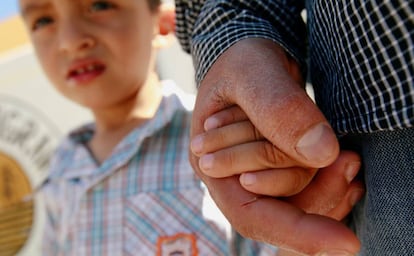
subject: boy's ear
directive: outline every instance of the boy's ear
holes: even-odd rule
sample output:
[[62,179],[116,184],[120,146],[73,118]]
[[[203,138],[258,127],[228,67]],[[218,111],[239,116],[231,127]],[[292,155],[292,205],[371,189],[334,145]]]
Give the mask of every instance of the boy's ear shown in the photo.
[[162,4],[160,7],[159,11],[158,32],[156,36],[154,37],[153,42],[153,46],[156,48],[163,48],[168,46],[172,44],[174,38],[175,32],[175,9],[174,5],[168,4]]
[[159,27],[159,31],[160,35],[167,35],[175,32],[175,6],[171,4],[162,4],[160,7]]

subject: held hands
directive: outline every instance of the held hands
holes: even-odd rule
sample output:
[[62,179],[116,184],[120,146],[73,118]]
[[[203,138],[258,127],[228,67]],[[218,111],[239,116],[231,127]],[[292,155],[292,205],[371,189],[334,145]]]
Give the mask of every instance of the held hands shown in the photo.
[[[256,195],[241,205],[243,208],[252,207],[260,200],[270,200],[272,195],[309,213],[327,216],[337,220],[342,220],[348,215],[354,205],[362,196],[364,191],[361,183],[353,180],[359,169],[360,165],[359,157],[355,153],[343,151],[333,164],[318,171],[314,168],[300,167],[298,162],[290,159],[265,139],[261,135],[238,107],[231,107],[213,115],[206,120],[205,125],[206,132],[195,137],[192,142],[192,151],[200,157],[199,164],[200,170],[210,177],[221,178],[239,175],[240,183],[244,189]],[[282,249],[278,251],[278,255],[283,256],[304,255]]]
[[254,193],[272,196],[288,196],[296,194],[304,189],[316,173],[317,168],[303,168],[299,166],[300,164],[279,150],[263,137],[248,119],[244,112],[238,107],[235,106],[214,114],[206,120],[204,128],[207,132],[194,138],[191,145],[192,152],[200,158],[199,163],[199,167],[202,172],[207,175],[214,178],[222,178],[240,174],[240,183],[247,190]]
[[205,125],[206,132],[195,137],[191,146],[193,153],[200,157],[199,164],[200,170],[209,177],[221,178],[239,175],[240,184],[248,191],[257,194],[257,199],[264,196],[283,197],[287,201],[309,213],[313,213],[327,216],[340,221],[347,216],[356,202],[360,199],[364,191],[361,183],[353,180],[358,172],[360,165],[359,155],[349,151],[342,151],[337,160],[331,165],[318,171],[314,168],[300,167],[299,163],[289,158],[275,147],[262,136],[247,118],[243,111],[239,107],[234,106],[214,114],[206,120]]
[[[195,139],[192,144],[192,149],[197,155],[190,154],[190,159],[195,170],[207,185],[214,200],[236,230],[245,236],[292,250],[313,255],[320,252],[342,252],[357,253],[360,245],[354,234],[341,223],[330,218],[310,213],[322,214],[338,219],[342,219],[362,192],[361,187],[357,184],[350,182],[357,171],[359,159],[355,154],[344,153],[337,159],[339,149],[336,138],[326,120],[301,87],[297,67],[286,56],[283,50],[271,42],[261,39],[246,39],[229,48],[214,64],[201,84],[193,114],[192,135]],[[230,129],[236,135],[240,132],[242,136],[224,136],[222,144],[215,145],[196,136],[204,133],[204,122],[208,129],[237,124],[239,127]],[[237,104],[247,115],[240,118],[235,113],[233,119],[223,123],[214,125],[214,119],[205,120],[215,113]],[[246,165],[251,170],[262,170],[239,175],[233,175],[246,172]],[[314,169],[330,165],[336,159],[334,164],[318,172]],[[261,195],[284,196],[283,198],[266,197]],[[229,151],[225,152],[229,146],[234,146]],[[243,157],[233,157],[240,153]],[[200,156],[205,155],[200,160],[196,155]],[[210,134],[206,136],[223,136]]]

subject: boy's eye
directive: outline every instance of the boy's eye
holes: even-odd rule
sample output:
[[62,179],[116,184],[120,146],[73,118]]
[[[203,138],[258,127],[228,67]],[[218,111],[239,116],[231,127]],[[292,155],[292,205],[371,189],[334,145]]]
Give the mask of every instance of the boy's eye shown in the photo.
[[94,12],[98,11],[102,11],[110,9],[114,7],[114,5],[106,1],[96,1],[94,2],[93,2],[90,8],[90,11]]
[[53,19],[49,17],[41,17],[37,19],[36,19],[34,23],[33,24],[33,28],[31,29],[36,30],[45,26],[53,22]]

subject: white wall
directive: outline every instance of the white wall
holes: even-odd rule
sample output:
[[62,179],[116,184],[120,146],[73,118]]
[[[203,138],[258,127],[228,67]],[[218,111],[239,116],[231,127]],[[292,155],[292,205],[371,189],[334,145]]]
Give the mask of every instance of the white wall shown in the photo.
[[159,52],[158,57],[157,68],[161,77],[162,78],[167,79],[167,78],[175,80],[179,86],[183,88],[186,91],[192,93],[196,92],[195,86],[195,82],[194,71],[191,56],[183,51],[180,46],[177,40],[175,38],[171,46],[165,49],[163,49]]

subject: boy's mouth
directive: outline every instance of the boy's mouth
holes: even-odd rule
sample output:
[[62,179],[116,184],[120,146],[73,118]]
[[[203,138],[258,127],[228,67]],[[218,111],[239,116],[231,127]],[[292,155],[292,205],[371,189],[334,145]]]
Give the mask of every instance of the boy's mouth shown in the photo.
[[79,68],[71,71],[69,74],[70,78],[72,76],[76,76],[81,75],[86,73],[99,71],[104,69],[105,68],[101,65],[87,65],[89,66]]
[[90,81],[96,77],[103,73],[106,68],[103,64],[96,62],[90,62],[88,63],[84,63],[76,65],[73,66],[69,71],[67,77],[68,79],[77,83],[85,83]]

